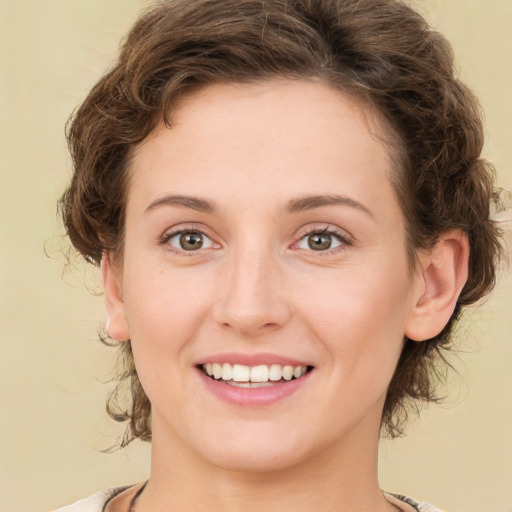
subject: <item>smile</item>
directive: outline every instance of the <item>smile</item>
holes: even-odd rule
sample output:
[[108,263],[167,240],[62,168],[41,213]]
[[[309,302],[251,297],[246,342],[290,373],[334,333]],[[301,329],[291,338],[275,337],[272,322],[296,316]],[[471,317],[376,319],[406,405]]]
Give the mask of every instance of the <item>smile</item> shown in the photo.
[[296,366],[275,364],[269,365],[245,366],[247,365],[224,363],[208,363],[200,366],[203,372],[212,379],[222,381],[229,385],[236,387],[252,388],[273,386],[277,384],[293,380],[299,379],[311,370],[314,367],[304,366]]

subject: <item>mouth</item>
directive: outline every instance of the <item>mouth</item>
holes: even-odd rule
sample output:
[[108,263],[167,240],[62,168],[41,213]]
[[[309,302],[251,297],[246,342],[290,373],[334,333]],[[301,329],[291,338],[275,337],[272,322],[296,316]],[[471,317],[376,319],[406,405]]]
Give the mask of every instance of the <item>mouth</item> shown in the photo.
[[273,386],[300,379],[305,375],[313,370],[314,366],[296,366],[275,364],[267,365],[248,366],[239,364],[223,363],[206,363],[197,366],[205,375],[213,380],[219,381],[234,387],[249,388],[257,388]]

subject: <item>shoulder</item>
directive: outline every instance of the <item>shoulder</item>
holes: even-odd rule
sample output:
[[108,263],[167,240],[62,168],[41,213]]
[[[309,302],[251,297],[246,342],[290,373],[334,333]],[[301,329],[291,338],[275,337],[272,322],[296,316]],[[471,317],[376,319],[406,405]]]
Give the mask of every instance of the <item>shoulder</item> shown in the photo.
[[113,498],[128,488],[129,487],[119,487],[107,489],[97,492],[90,496],[80,500],[70,505],[62,507],[52,512],[102,512],[106,504]]
[[398,500],[411,506],[415,510],[419,512],[441,512],[443,511],[425,501],[420,502],[410,497],[397,494],[389,493],[390,496],[392,496]]

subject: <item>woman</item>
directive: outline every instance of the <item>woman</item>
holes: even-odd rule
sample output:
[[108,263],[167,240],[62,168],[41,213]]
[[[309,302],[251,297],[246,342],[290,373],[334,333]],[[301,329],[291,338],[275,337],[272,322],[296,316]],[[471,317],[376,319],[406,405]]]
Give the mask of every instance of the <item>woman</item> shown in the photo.
[[453,75],[450,45],[405,4],[392,0],[224,0],[175,0],[160,3],[137,21],[124,45],[117,65],[97,83],[73,119],[68,132],[76,172],[60,206],[73,245],[89,261],[101,265],[108,318],[106,330],[124,352],[133,405],[123,414],[111,407],[112,416],[129,422],[123,445],[136,438],[153,441],[149,482],[125,489],[110,489],[62,510],[125,512],[204,510],[435,511],[435,506],[381,492],[376,473],[379,434],[400,435],[409,401],[437,399],[431,380],[463,307],[480,299],[492,288],[500,249],[498,229],[488,217],[492,194],[492,166],[478,158],[484,142],[476,99]]

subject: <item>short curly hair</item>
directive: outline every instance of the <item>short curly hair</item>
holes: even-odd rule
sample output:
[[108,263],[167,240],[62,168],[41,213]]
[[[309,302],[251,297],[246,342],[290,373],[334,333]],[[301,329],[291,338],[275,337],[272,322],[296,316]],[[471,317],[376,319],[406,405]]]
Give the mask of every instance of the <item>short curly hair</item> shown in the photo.
[[[452,51],[448,42],[405,2],[392,0],[168,0],[153,5],[134,25],[122,47],[117,64],[101,78],[69,121],[67,134],[74,165],[72,181],[59,203],[70,241],[86,260],[98,265],[105,250],[122,255],[129,164],[134,148],[150,134],[162,118],[170,126],[175,99],[213,83],[249,83],[277,77],[318,80],[367,103],[379,112],[395,142],[391,152],[398,154],[393,185],[405,219],[410,262],[418,249],[432,247],[441,233],[455,228],[466,234],[470,245],[469,276],[450,320],[440,335],[419,344],[407,339],[387,393],[382,420],[383,430],[392,437],[402,434],[409,406],[420,401],[436,401],[435,377],[446,362],[442,352],[451,347],[451,333],[463,307],[476,302],[492,289],[501,250],[500,231],[489,215],[494,193],[494,172],[491,165],[480,157],[483,144],[483,130],[478,103],[468,88],[455,77]],[[107,409],[116,420],[129,421],[122,445],[136,438],[151,440],[151,405],[138,380],[129,343],[120,343],[124,364],[116,391],[110,396]],[[122,384],[130,384],[130,405],[119,408],[117,392]]]

